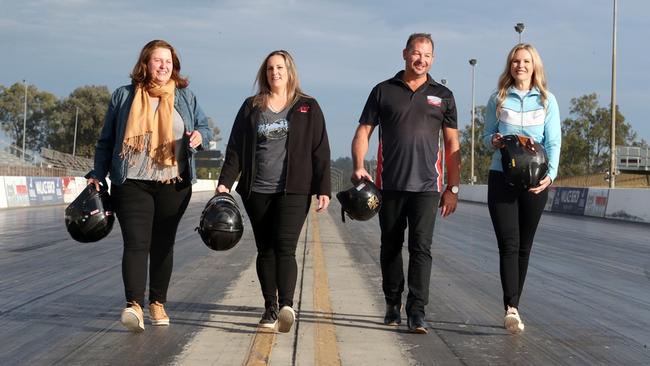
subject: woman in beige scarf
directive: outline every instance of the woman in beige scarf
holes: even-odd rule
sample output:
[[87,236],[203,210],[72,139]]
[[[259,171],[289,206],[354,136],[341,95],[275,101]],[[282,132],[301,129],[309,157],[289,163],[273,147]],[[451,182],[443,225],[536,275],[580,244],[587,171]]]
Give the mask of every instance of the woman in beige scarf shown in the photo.
[[118,88],[113,94],[96,150],[94,170],[87,175],[90,183],[100,189],[100,183],[110,172],[112,201],[121,227],[124,243],[122,270],[127,304],[121,315],[121,322],[129,330],[139,332],[144,330],[143,306],[148,272],[149,276],[149,317],[152,325],[169,325],[170,320],[164,308],[172,271],[173,251],[177,227],[191,197],[191,184],[195,182],[194,153],[211,138],[207,118],[197,103],[194,94],[187,89],[188,81],[180,75],[180,63],[174,48],[163,40],[154,40],[145,45],[131,74],[132,84]]

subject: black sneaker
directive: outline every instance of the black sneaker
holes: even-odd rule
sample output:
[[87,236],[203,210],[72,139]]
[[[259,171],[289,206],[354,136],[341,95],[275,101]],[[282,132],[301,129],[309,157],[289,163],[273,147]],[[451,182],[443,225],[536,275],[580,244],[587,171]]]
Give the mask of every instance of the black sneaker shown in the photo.
[[271,306],[267,308],[262,317],[259,323],[259,326],[265,328],[275,328],[277,324],[278,316],[278,312],[277,305],[271,305]]
[[422,334],[427,334],[428,332],[428,325],[425,321],[423,315],[416,314],[418,315],[414,315],[408,316],[408,326],[409,330],[411,333]]
[[401,324],[401,317],[400,313],[402,308],[402,304],[393,305],[387,304],[386,307],[386,311],[384,319],[384,323],[385,325],[396,326],[400,324]]

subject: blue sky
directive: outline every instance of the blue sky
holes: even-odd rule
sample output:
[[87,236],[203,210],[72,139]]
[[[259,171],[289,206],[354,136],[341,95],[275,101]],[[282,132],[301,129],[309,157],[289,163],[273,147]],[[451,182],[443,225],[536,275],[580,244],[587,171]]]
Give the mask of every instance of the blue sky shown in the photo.
[[[484,105],[494,88],[508,51],[519,40],[513,25],[524,22],[523,40],[537,46],[545,63],[550,90],[557,96],[563,119],[567,117],[571,98],[594,92],[598,93],[602,107],[610,102],[612,17],[613,0],[481,1],[388,1],[244,0],[222,1],[196,0],[177,1],[85,0],[0,0],[0,84],[7,86],[23,80],[63,98],[82,85],[106,85],[111,90],[129,82],[128,75],[143,45],[153,39],[165,39],[174,45],[180,54],[183,74],[189,77],[191,89],[196,93],[203,108],[222,130],[223,140],[227,140],[234,117],[244,98],[252,93],[255,74],[266,53],[276,49],[286,49],[295,57],[303,89],[318,100],[324,111],[330,136],[333,158],[349,155],[350,141],[369,91],[377,83],[390,77],[404,67],[401,52],[408,35],[414,32],[429,32],[434,37],[436,57],[431,73],[435,80],[445,79],[456,98],[460,126],[466,125],[471,119],[471,58],[477,59],[475,99],[477,105]],[[645,121],[650,108],[650,73],[647,66],[648,49],[643,45],[650,36],[650,2],[638,0],[619,0],[617,102],[626,119],[641,138],[650,141],[650,124]]]

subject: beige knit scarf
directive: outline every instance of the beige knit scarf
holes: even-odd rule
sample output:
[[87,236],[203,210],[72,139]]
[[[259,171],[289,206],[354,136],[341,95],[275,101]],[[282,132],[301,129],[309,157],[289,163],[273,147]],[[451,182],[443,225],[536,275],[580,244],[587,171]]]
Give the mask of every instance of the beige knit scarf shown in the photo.
[[[126,125],[121,156],[132,166],[134,153],[146,152],[153,162],[159,165],[168,166],[176,165],[173,131],[173,117],[175,82],[171,79],[165,86],[159,86],[154,84],[147,87],[137,86]],[[159,104],[156,110],[152,112],[148,97],[159,98]]]

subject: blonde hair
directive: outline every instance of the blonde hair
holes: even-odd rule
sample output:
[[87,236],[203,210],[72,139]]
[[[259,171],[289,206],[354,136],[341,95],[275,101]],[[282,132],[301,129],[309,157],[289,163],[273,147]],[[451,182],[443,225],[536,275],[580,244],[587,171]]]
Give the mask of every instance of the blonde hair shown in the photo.
[[503,73],[500,76],[498,80],[497,105],[496,111],[497,117],[506,98],[507,90],[514,85],[515,81],[511,73],[511,64],[516,52],[520,50],[525,50],[529,52],[532,58],[533,66],[533,71],[531,83],[531,87],[536,87],[540,92],[542,104],[546,110],[546,104],[548,97],[548,92],[542,59],[536,49],[530,44],[521,43],[514,46],[508,55]]
[[258,87],[257,92],[253,100],[253,106],[263,108],[267,105],[267,102],[271,92],[271,88],[266,75],[267,67],[267,63],[270,58],[276,55],[283,57],[286,67],[288,76],[287,85],[287,98],[289,106],[294,103],[299,97],[308,96],[301,91],[297,71],[293,58],[288,51],[282,50],[276,50],[267,55],[261,65],[257,73],[255,83]]

